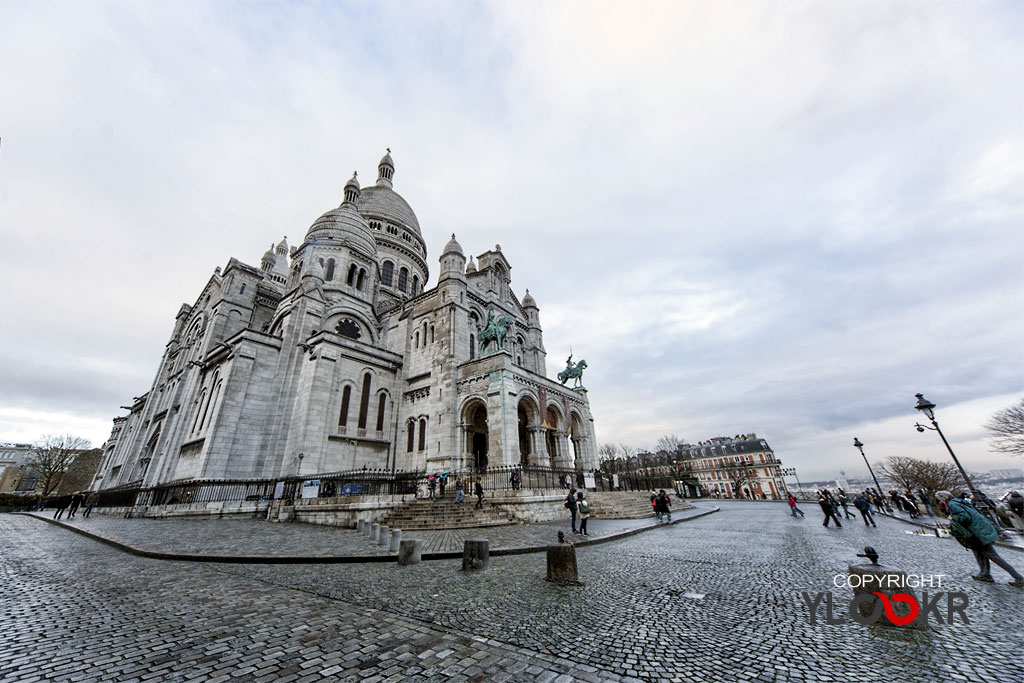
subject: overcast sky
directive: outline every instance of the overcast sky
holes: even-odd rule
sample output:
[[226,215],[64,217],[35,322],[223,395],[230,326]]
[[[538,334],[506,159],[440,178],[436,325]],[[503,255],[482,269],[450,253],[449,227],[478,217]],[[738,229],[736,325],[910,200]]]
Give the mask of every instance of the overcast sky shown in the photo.
[[896,454],[946,460],[938,435],[914,431],[916,391],[936,403],[939,422],[969,469],[1020,465],[989,450],[981,424],[1024,394],[1024,103],[1020,86],[1022,7],[1020,2],[633,2],[97,3],[0,2],[0,262],[4,322],[0,343],[0,441],[33,441],[46,432],[69,431],[102,444],[120,407],[148,390],[181,303],[192,303],[214,270],[233,256],[254,265],[272,240],[299,242],[314,219],[338,203],[353,169],[369,184],[386,146],[393,150],[396,189],[415,209],[427,241],[433,285],[441,248],[454,231],[468,254],[503,245],[518,296],[528,287],[539,306],[552,378],[570,351],[589,362],[585,376],[599,441],[650,447],[665,433],[691,441],[755,431],[806,479],[864,474],[854,435],[874,461]]

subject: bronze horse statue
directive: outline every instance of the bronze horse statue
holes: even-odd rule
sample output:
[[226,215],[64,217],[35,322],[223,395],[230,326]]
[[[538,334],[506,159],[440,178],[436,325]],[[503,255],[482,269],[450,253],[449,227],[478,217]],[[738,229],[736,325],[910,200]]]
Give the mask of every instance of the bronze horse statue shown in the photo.
[[565,385],[569,379],[576,379],[572,388],[578,388],[582,386],[582,378],[583,370],[587,367],[587,363],[584,358],[574,365],[571,360],[571,355],[567,362],[566,369],[558,373],[557,377],[561,384]]
[[495,321],[493,316],[493,312],[489,312],[485,328],[479,332],[477,339],[479,347],[480,355],[483,356],[487,346],[491,341],[496,341],[498,351],[503,349],[505,340],[508,330],[514,323],[513,319],[507,315],[502,316],[499,320]]

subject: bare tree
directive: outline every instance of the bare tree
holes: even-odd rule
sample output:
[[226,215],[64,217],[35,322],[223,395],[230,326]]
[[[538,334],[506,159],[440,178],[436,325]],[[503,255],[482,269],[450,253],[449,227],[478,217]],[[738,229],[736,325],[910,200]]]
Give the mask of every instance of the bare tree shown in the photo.
[[598,460],[600,464],[615,459],[618,453],[618,448],[615,444],[607,443],[601,443],[598,448]]
[[879,467],[884,476],[891,480],[902,490],[915,491],[920,488],[930,493],[940,490],[955,490],[963,487],[965,483],[957,468],[951,463],[941,463],[902,456],[890,456],[883,461]]
[[678,450],[678,446],[685,442],[682,438],[675,434],[666,434],[659,437],[655,445],[655,451],[664,451],[675,454]]
[[729,463],[724,467],[728,480],[731,484],[734,498],[743,498],[742,487],[751,483],[756,480],[756,471],[752,466],[745,462],[740,462],[736,463]]
[[29,461],[29,465],[38,478],[38,482],[42,487],[42,494],[46,496],[56,489],[72,461],[79,452],[90,447],[91,443],[89,440],[69,434],[50,434],[44,436],[33,445],[33,455]]
[[993,441],[991,450],[1013,456],[1024,455],[1024,397],[1015,404],[996,412],[984,425]]

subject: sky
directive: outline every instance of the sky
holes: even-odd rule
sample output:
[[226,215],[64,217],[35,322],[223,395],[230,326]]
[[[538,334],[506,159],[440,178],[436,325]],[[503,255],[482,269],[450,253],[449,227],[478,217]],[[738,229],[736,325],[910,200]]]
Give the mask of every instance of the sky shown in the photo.
[[866,474],[854,436],[874,462],[896,454],[947,461],[939,436],[915,431],[917,391],[936,403],[939,423],[969,470],[1020,466],[1022,462],[992,452],[982,424],[1024,395],[1024,92],[1020,87],[1024,6],[1017,2],[468,2],[0,2],[0,277],[4,332],[0,337],[0,441],[30,442],[49,432],[71,432],[101,445],[121,407],[149,389],[178,311],[231,256],[256,265],[269,244],[285,236],[295,245],[318,215],[340,203],[343,185],[355,169],[368,184],[387,146],[396,162],[395,187],[415,209],[427,243],[432,286],[441,249],[453,232],[469,255],[502,245],[520,299],[527,287],[539,304],[551,378],[570,353],[589,362],[584,376],[599,442],[650,448],[666,433],[690,442],[754,431],[807,480]]

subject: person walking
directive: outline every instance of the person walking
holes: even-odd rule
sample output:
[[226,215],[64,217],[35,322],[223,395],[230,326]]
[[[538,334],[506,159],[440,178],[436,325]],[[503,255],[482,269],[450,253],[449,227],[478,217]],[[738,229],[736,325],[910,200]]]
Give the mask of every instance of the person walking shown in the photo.
[[793,517],[797,517],[798,512],[801,518],[805,517],[805,513],[797,507],[797,502],[794,496],[790,494],[787,502],[791,509],[791,513]]
[[587,530],[587,524],[590,514],[591,509],[589,504],[585,499],[584,491],[577,491],[577,506],[580,520],[579,533],[584,536],[588,535]]
[[440,476],[438,480],[439,492],[440,497],[444,497],[446,485],[447,485],[448,476],[447,471],[443,471]]
[[1007,500],[1007,504],[1011,512],[1012,513],[1017,516],[1020,522],[1024,523],[1024,497],[1017,490],[1012,490],[1009,494]]
[[575,534],[579,533],[577,530],[576,523],[578,508],[576,495],[577,491],[574,487],[569,489],[569,493],[564,502],[564,507],[570,511],[572,532]]
[[97,494],[91,491],[85,500],[85,508],[83,514],[83,518],[87,518],[90,517],[92,509],[93,509],[96,503]]
[[979,574],[971,577],[979,582],[995,582],[990,573],[990,564],[994,563],[1009,573],[1013,579],[1009,585],[1016,587],[1024,587],[1024,577],[1016,569],[997,554],[994,547],[994,542],[999,539],[999,530],[987,519],[967,500],[962,496],[954,498],[949,491],[938,491],[935,496],[941,501],[945,501],[950,512],[951,532],[958,541],[973,552],[979,567]]
[[521,470],[517,468],[512,473],[510,477],[510,482],[513,490],[520,490],[521,486]]
[[474,492],[477,498],[477,501],[475,505],[475,509],[483,509],[484,491],[480,480],[476,479],[474,486]]
[[75,492],[71,497],[69,510],[68,511],[68,519],[74,518],[84,499],[80,492]]
[[54,501],[56,511],[54,515],[54,519],[60,519],[63,514],[70,504],[71,500],[71,496],[61,496]]
[[920,501],[924,504],[926,508],[926,512],[928,516],[933,516],[931,509],[931,501],[929,497],[926,493],[923,488],[919,488],[918,494]]
[[838,500],[843,509],[844,513],[844,519],[855,518],[855,515],[849,512],[848,508],[849,500],[845,493],[841,489],[840,491]]
[[820,493],[819,496],[818,503],[824,514],[823,526],[828,527],[830,520],[834,520],[837,528],[841,528],[842,526],[836,514],[835,508],[832,504],[829,499],[824,493]]
[[456,490],[455,501],[458,505],[464,501],[464,485],[461,477],[457,477],[455,484]]
[[428,476],[427,483],[429,494],[429,499],[434,501],[435,497],[435,492],[437,485],[437,478],[432,474]]
[[661,519],[661,514],[657,502],[657,494],[655,491],[651,491],[650,498],[652,509],[656,518],[660,523]]
[[864,493],[861,493],[853,501],[854,506],[859,510],[864,520],[865,526],[871,526],[877,528],[870,510],[870,504]]
[[663,517],[666,522],[671,524],[671,501],[669,496],[664,489],[660,489],[657,498],[657,506],[659,513],[659,517]]

